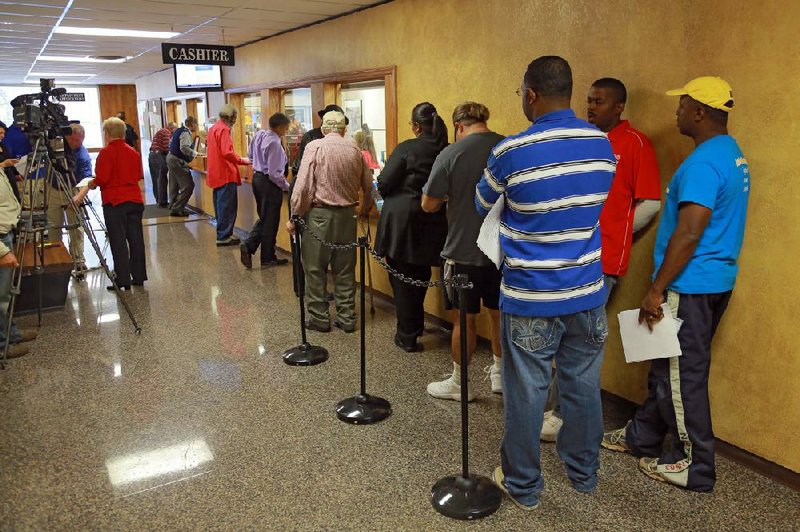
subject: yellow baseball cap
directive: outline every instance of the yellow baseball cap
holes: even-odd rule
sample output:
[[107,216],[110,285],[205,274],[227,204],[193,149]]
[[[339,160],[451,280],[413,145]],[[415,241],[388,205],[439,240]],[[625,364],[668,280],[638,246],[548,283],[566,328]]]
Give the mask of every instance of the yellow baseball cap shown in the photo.
[[726,81],[718,77],[707,76],[696,78],[687,83],[683,88],[666,91],[666,94],[670,96],[678,96],[687,95],[700,102],[713,108],[728,112],[732,111],[734,104],[733,91],[730,85]]

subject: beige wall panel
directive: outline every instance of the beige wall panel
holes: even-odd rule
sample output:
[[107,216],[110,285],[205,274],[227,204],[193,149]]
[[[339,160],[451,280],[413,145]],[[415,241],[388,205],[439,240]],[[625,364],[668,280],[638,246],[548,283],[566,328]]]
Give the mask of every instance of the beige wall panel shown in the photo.
[[[446,116],[458,102],[469,99],[482,102],[492,110],[491,128],[507,135],[527,127],[515,91],[530,60],[544,54],[559,54],[571,61],[575,82],[573,108],[585,118],[585,93],[593,80],[607,75],[624,80],[630,93],[626,116],[654,141],[664,186],[693,145],[675,129],[674,111],[678,101],[663,94],[697,75],[721,75],[733,85],[737,104],[731,118],[731,129],[751,164],[753,187],[739,280],[730,307],[715,340],[710,389],[716,433],[729,442],[800,473],[800,349],[793,312],[799,288],[792,259],[800,253],[800,187],[794,158],[800,133],[800,106],[796,105],[793,88],[800,82],[800,55],[797,51],[795,21],[800,20],[800,2],[727,0],[690,2],[595,0],[591,1],[467,0],[399,0],[376,8],[238,49],[236,67],[225,68],[225,86],[234,87],[386,66],[397,65],[398,142],[411,137],[407,124],[412,106],[427,99]],[[637,401],[644,397],[646,364],[626,365],[623,360],[614,317],[619,310],[638,307],[652,272],[653,225],[635,242],[630,271],[609,305],[611,329],[603,371],[603,386],[610,391]],[[161,97],[173,90],[170,71],[167,85],[163,72],[137,81],[140,99]],[[431,291],[425,308],[440,316],[439,294]],[[386,277],[373,268],[375,287],[391,294]],[[288,249],[288,240],[281,231],[280,245]]]

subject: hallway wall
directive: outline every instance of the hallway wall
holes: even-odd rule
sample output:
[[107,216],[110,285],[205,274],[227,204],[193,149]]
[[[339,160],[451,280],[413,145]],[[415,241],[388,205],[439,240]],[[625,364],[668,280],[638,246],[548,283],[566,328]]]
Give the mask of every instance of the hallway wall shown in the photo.
[[[769,1],[753,4],[743,0],[622,3],[617,0],[534,1],[486,0],[398,0],[389,4],[235,50],[237,66],[224,69],[227,88],[329,73],[397,65],[399,141],[411,137],[406,118],[414,104],[428,99],[445,115],[461,100],[477,100],[491,108],[491,128],[507,135],[527,127],[516,91],[528,63],[538,55],[562,54],[572,65],[575,82],[573,108],[585,118],[585,94],[593,80],[608,75],[625,81],[630,95],[626,116],[654,141],[665,188],[673,171],[692,149],[691,142],[676,131],[674,113],[678,101],[663,94],[699,75],[720,75],[732,83],[737,105],[731,117],[731,130],[748,158],[754,181],[739,280],[730,307],[715,340],[710,390],[716,434],[720,438],[800,473],[800,456],[795,442],[800,441],[800,348],[794,337],[795,321],[791,311],[799,287],[790,262],[782,259],[800,251],[800,211],[790,207],[800,195],[800,181],[793,179],[800,115],[791,90],[800,79],[794,22],[800,18],[800,3]],[[613,316],[603,373],[603,387],[628,399],[643,400],[647,365],[625,365]],[[654,223],[634,245],[630,271],[609,306],[609,316],[639,305],[652,271]],[[437,294],[428,297],[427,311],[441,316]],[[136,86],[148,86],[148,78],[141,78]]]

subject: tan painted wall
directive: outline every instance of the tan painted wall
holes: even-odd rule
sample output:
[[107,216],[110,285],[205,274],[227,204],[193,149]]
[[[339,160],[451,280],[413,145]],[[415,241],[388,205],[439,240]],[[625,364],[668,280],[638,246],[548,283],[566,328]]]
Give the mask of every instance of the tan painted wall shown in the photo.
[[[446,114],[461,100],[471,99],[485,103],[492,110],[491,128],[508,135],[527,126],[515,93],[527,63],[538,55],[559,54],[571,61],[575,79],[574,109],[583,117],[585,90],[597,77],[612,76],[622,79],[629,88],[628,118],[651,137],[656,147],[664,183],[693,146],[674,127],[675,100],[662,94],[697,75],[721,75],[735,88],[737,107],[730,124],[752,167],[753,188],[739,281],[731,304],[715,342],[710,391],[716,432],[718,437],[800,473],[800,344],[795,340],[793,309],[798,286],[791,261],[784,260],[800,250],[800,213],[794,206],[800,198],[800,187],[793,158],[799,133],[800,113],[793,90],[800,80],[800,55],[796,43],[796,21],[800,19],[800,3],[772,1],[753,3],[742,0],[665,1],[631,2],[619,0],[570,1],[492,0],[398,0],[393,3],[237,50],[237,66],[225,69],[226,85],[230,87],[397,64],[399,140],[410,138],[405,119],[414,104],[428,99]],[[652,227],[635,244],[630,271],[610,305],[609,314],[638,306],[652,268],[651,250],[656,227]],[[644,398],[646,365],[629,366],[623,363],[618,335],[611,334],[603,372],[604,388],[630,399]],[[426,309],[439,315],[436,298],[431,296]]]

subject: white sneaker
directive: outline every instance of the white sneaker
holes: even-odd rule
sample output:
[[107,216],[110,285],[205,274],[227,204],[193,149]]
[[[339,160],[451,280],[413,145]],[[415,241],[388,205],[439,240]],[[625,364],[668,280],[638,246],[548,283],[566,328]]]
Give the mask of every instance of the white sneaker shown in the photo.
[[[455,371],[442,381],[434,382],[430,383],[427,387],[427,392],[433,397],[437,398],[457,401],[461,401],[461,387],[458,383],[460,380],[460,375]],[[470,386],[468,389],[468,402],[474,401],[475,396],[474,392]]]
[[491,392],[498,394],[503,394],[502,381],[502,371],[493,364],[488,365],[483,370],[486,375],[485,380],[491,380]]
[[555,442],[558,434],[563,424],[563,420],[553,415],[553,410],[545,412],[543,426],[541,431],[540,440],[548,442]]

